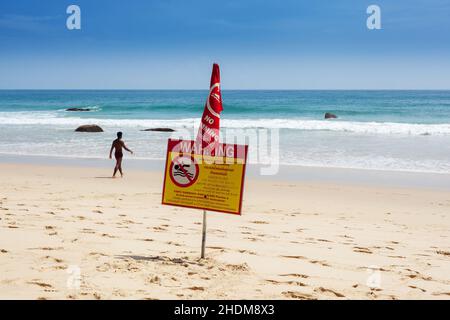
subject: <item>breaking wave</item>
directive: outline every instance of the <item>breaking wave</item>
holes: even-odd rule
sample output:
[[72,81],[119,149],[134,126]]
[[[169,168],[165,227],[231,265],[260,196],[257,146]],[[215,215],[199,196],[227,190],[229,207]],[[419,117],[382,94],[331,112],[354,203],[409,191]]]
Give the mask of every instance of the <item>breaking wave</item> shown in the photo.
[[[392,122],[365,122],[334,120],[287,119],[225,119],[221,121],[221,128],[247,129],[252,128],[283,129],[317,131],[329,131],[365,134],[400,135],[450,135],[450,123],[435,124],[400,123]],[[85,124],[96,124],[107,127],[129,127],[146,128],[155,127],[190,128],[198,126],[200,119],[196,118],[172,119],[113,119],[70,117],[61,117],[59,112],[0,112],[0,125],[38,125],[63,126],[72,127]]]

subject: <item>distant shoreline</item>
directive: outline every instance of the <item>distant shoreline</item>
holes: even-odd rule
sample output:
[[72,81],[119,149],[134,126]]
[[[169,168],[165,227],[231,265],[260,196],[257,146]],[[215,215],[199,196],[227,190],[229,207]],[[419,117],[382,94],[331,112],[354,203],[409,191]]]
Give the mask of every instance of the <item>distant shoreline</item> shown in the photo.
[[[222,92],[239,91],[257,91],[280,92],[287,92],[291,91],[296,92],[312,92],[316,91],[333,92],[365,92],[363,91],[372,92],[412,92],[449,92],[450,88],[446,89],[382,89],[384,88],[376,89],[319,89],[321,88],[313,89],[235,89],[229,88],[231,89],[223,89]],[[68,91],[68,92],[72,91],[76,92],[77,91],[191,91],[208,92],[208,89],[200,88],[202,89],[134,89],[88,89],[84,88],[76,89],[53,89],[47,88],[41,89],[37,88],[33,89],[34,88],[29,89],[0,89],[0,91]]]
[[[301,181],[315,183],[331,183],[348,185],[393,187],[425,189],[450,190],[450,174],[444,173],[404,171],[364,169],[291,165],[280,165],[277,175],[261,175],[260,169],[269,167],[265,165],[248,164],[247,177],[251,179],[277,181],[297,182]],[[24,155],[9,155],[0,153],[0,164],[30,165],[43,166],[69,167],[84,168],[104,168],[107,173],[113,166],[113,161],[105,157],[104,159],[96,158],[83,158],[48,156]],[[124,170],[158,172],[163,173],[164,169],[164,159],[138,159],[127,157],[124,161]]]

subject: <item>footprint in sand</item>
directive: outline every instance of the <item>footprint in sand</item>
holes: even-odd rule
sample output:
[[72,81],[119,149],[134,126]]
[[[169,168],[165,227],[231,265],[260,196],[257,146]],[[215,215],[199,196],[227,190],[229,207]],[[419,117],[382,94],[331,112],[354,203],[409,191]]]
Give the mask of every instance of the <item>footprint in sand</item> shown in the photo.
[[303,278],[305,279],[310,277],[308,275],[293,273],[290,274],[281,274],[278,276],[287,277]]
[[33,284],[43,288],[49,288],[47,289],[53,288],[53,286],[44,282],[43,282],[39,280],[33,280],[27,283],[32,284]]
[[146,279],[146,282],[149,283],[156,284],[160,284],[161,282],[161,278],[156,275],[152,276],[151,276]]
[[[122,222],[125,224],[141,224],[143,223],[139,223],[131,220],[123,220]],[[169,226],[167,225],[162,225],[165,226]]]
[[187,288],[187,289],[195,291],[203,291],[205,290],[204,287],[196,286],[191,287]]
[[361,253],[371,254],[373,253],[369,248],[361,247],[355,247],[353,248],[354,250],[352,251],[356,252]]
[[248,271],[250,270],[249,266],[245,263],[241,264],[227,264],[226,263],[225,268],[232,271]]
[[45,256],[44,259],[48,259],[52,260],[57,263],[63,263],[64,261],[63,259],[51,257],[52,256]]
[[313,291],[321,293],[334,295],[336,297],[342,298],[346,297],[342,294],[333,290],[321,287],[317,288]]
[[421,291],[422,292],[426,292],[426,290],[412,285],[407,286],[413,289],[417,289]]
[[238,250],[239,253],[247,254],[252,255],[257,255],[257,253],[253,251],[245,250]]
[[306,257],[297,255],[284,255],[280,256],[280,257],[292,259],[307,259]]
[[430,277],[424,276],[420,274],[411,274],[406,276],[412,279],[416,279],[417,278],[421,279],[425,281],[430,281],[434,280]]
[[63,247],[39,247],[35,248],[28,248],[28,250],[40,250],[47,251],[62,250],[65,248]]
[[222,252],[226,250],[225,248],[217,246],[207,246],[206,248],[208,249],[221,250]]
[[105,233],[104,233],[100,236],[105,237],[112,238],[116,238],[118,237]]
[[298,281],[279,281],[270,279],[266,279],[265,281],[273,284],[280,285],[286,284],[291,285],[304,287],[307,286],[306,284]]
[[0,253],[8,253],[8,251],[4,249],[0,249]]
[[243,239],[249,240],[254,242],[259,241],[261,241],[261,239],[252,237],[246,237]]
[[282,295],[288,298],[306,300],[317,300],[317,298],[310,294],[303,293],[294,291],[284,291],[286,292],[282,292]]
[[90,251],[89,256],[99,257],[101,256],[105,257],[103,256],[108,256],[107,254],[96,252],[91,252]]
[[166,243],[166,244],[171,245],[177,246],[181,246],[181,244],[171,241],[167,242]]
[[318,264],[322,266],[329,267],[330,267],[332,266],[325,261],[315,260],[310,260],[309,262],[313,264]]

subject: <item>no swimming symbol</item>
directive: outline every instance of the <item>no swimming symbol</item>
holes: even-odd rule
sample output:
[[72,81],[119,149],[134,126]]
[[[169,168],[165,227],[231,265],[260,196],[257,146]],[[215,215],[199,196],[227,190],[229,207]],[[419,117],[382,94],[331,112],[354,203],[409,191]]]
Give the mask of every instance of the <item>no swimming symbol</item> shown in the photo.
[[199,167],[195,160],[192,156],[178,156],[172,160],[170,167],[169,174],[172,181],[176,185],[180,187],[188,187],[194,184],[198,177],[199,173]]

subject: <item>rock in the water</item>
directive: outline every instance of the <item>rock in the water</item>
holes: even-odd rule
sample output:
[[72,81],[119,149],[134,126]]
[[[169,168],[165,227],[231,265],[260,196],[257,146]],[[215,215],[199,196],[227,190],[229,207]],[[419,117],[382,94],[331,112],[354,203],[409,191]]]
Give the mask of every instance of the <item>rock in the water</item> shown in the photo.
[[327,119],[331,119],[336,118],[338,117],[334,114],[327,112],[326,114],[325,112],[325,117],[323,118]]
[[142,131],[151,131],[166,132],[173,132],[176,130],[169,128],[152,128],[148,129],[140,130]]
[[70,108],[66,109],[66,111],[91,111],[91,109],[87,108]]
[[103,132],[103,130],[100,126],[96,125],[83,125],[79,127],[74,131],[79,132]]

